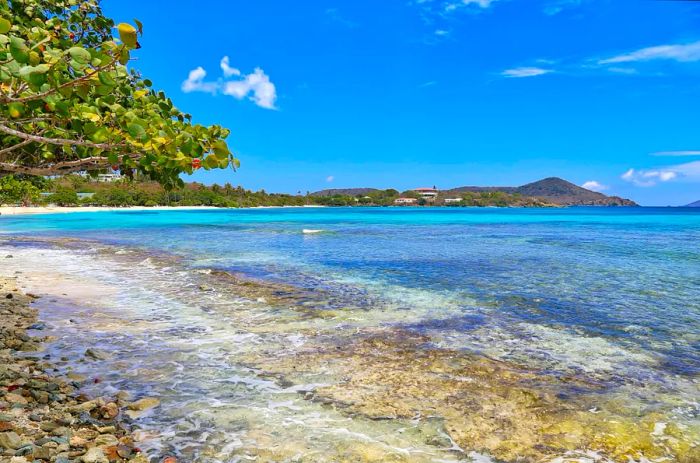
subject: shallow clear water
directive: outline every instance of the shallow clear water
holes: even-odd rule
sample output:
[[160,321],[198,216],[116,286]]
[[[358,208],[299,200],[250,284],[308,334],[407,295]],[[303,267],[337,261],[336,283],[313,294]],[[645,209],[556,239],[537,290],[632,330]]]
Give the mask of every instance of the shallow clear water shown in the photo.
[[[620,208],[500,209],[323,208],[190,211],[107,212],[0,218],[0,251],[16,256],[1,263],[8,271],[26,271],[28,287],[61,286],[46,282],[48,273],[63,277],[64,285],[39,303],[59,340],[52,350],[77,354],[96,343],[115,353],[114,359],[102,364],[84,363],[83,370],[102,377],[109,386],[165,398],[161,411],[140,419],[139,425],[162,432],[149,445],[154,453],[164,449],[202,461],[243,461],[272,446],[279,451],[269,461],[339,461],[383,455],[379,460],[471,461],[470,448],[459,449],[439,427],[400,419],[377,421],[306,398],[298,392],[342,381],[331,369],[299,375],[282,375],[264,360],[350,342],[351,336],[385,329],[425,336],[427,348],[473,353],[557,378],[572,377],[595,381],[606,397],[622,396],[629,406],[651,408],[663,418],[697,430],[700,368],[700,211],[689,209]],[[71,294],[71,288],[81,287],[109,295],[100,299]],[[239,278],[231,284],[209,271],[224,270]],[[53,238],[79,238],[83,244],[50,242]],[[357,442],[370,449],[358,457]]]

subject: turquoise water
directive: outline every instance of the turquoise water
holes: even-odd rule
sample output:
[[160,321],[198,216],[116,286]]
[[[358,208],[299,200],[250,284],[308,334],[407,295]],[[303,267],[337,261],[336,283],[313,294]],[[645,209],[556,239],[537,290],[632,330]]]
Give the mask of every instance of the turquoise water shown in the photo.
[[[356,330],[385,327],[426,336],[432,347],[473,353],[549,374],[594,378],[611,394],[622,392],[645,406],[660,399],[646,390],[662,391],[676,407],[686,407],[688,411],[671,416],[691,428],[698,425],[698,383],[700,376],[700,211],[692,209],[647,208],[490,209],[409,208],[292,208],[239,210],[108,212],[12,217],[0,217],[0,245],[16,253],[40,248],[49,253],[47,242],[55,238],[77,238],[92,245],[81,250],[85,267],[103,259],[91,272],[118,285],[148,285],[148,277],[167,299],[185,313],[182,301],[193,296],[178,292],[192,276],[220,269],[265,285],[296,288],[300,295],[285,303],[319,311],[337,311],[344,316],[327,324],[268,311],[225,315],[236,324],[264,337],[272,350],[283,348],[294,328],[304,333],[311,327],[337,343],[337,326]],[[174,311],[163,315],[161,304],[151,296],[132,294],[121,303],[140,301],[141,307],[155,307],[152,317],[178,318]],[[76,271],[65,254],[55,254],[56,269],[67,274]],[[108,258],[93,253],[97,245],[113,250]],[[151,258],[157,274],[143,265],[143,258]],[[160,334],[159,340],[182,337],[183,333]],[[250,374],[238,370],[245,361],[230,363],[240,375]],[[174,267],[183,280],[170,281]],[[275,314],[292,328],[275,323]],[[126,261],[125,252],[140,256]],[[225,299],[231,304],[241,304],[241,300]],[[63,332],[74,336],[74,327]],[[220,388],[205,394],[220,394]]]

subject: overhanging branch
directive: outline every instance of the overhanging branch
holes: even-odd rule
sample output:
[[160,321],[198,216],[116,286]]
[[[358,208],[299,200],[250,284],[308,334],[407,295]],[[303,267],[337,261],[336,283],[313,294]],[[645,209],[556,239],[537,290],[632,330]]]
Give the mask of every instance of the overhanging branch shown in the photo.
[[[40,176],[45,176],[62,175],[89,169],[107,168],[111,163],[108,157],[90,157],[72,161],[64,161],[53,164],[40,166],[26,166],[9,163],[0,163],[0,172],[7,173],[13,173]],[[130,154],[120,157],[122,158],[127,157],[133,159],[137,159],[142,155],[138,154]]]
[[80,146],[91,148],[107,150],[116,149],[125,146],[122,144],[100,143],[95,143],[78,140],[51,138],[29,134],[20,131],[0,124],[0,131],[24,140],[28,140],[34,142],[53,145],[63,146],[67,145]]
[[29,144],[32,143],[32,140],[23,140],[22,142],[6,148],[0,149],[0,156],[4,155]]

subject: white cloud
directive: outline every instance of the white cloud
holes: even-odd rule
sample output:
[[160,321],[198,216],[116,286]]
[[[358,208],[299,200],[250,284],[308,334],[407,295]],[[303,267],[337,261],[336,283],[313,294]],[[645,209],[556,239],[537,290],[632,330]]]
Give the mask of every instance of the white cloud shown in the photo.
[[643,175],[647,176],[645,177],[658,178],[663,182],[669,181],[674,179],[679,175],[675,172],[671,171],[662,171],[658,172],[648,172]]
[[546,4],[543,11],[546,15],[550,15],[550,16],[558,14],[566,9],[574,7],[580,6],[583,0],[557,0],[559,1],[554,1],[547,5]]
[[188,93],[197,91],[198,92],[202,92],[215,94],[218,88],[217,84],[213,82],[205,82],[204,79],[208,73],[201,67],[198,67],[190,72],[187,79],[183,82],[181,87],[183,92]]
[[276,93],[276,87],[262,69],[256,68],[254,73],[244,76],[244,80],[224,82],[222,93],[242,100],[247,95],[251,94],[250,99],[255,102],[258,106],[268,109],[275,109]]
[[224,56],[220,62],[220,66],[225,77],[240,76],[241,74],[240,70],[230,67],[229,58],[228,56]]
[[477,6],[483,9],[489,8],[496,0],[460,0],[462,1],[447,3],[444,8],[446,12],[453,11],[459,8],[468,6],[472,5]]
[[539,76],[547,74],[553,72],[553,70],[535,67],[520,67],[506,70],[501,73],[502,76],[510,78],[522,78]]
[[235,80],[218,79],[217,81],[204,81],[207,74],[204,68],[200,66],[190,72],[187,79],[182,84],[181,88],[184,93],[197,92],[202,92],[214,95],[220,93],[236,98],[240,100],[248,96],[250,100],[260,107],[267,109],[276,109],[275,103],[277,98],[275,86],[261,68],[256,68],[253,73],[244,75],[237,69],[230,66],[229,58],[225,56],[220,62],[220,66],[225,78],[240,77]]
[[627,181],[631,180],[634,176],[635,174],[635,170],[632,168],[631,168],[623,174],[621,176],[622,179]]
[[658,184],[677,180],[681,178],[692,181],[700,181],[700,161],[664,167],[659,169],[641,170],[630,169],[621,176],[622,179],[641,187],[650,187]]
[[634,69],[635,68],[623,67],[611,67],[607,69],[607,70],[614,73],[628,75],[634,75],[639,74],[638,70]]
[[334,181],[334,176],[331,175],[326,178],[326,182],[330,183]]
[[450,0],[446,1],[430,0],[414,0],[410,2],[410,4],[418,5],[422,10],[424,12],[433,15],[443,16],[464,8],[469,7],[473,9],[487,9],[498,0]]
[[592,180],[588,181],[581,185],[584,188],[592,191],[601,192],[609,189],[609,187],[598,182],[599,181]]
[[695,156],[700,156],[700,150],[682,150],[680,151],[663,151],[652,153],[653,156],[664,156],[672,157]]
[[657,60],[672,60],[680,62],[687,62],[700,61],[700,41],[686,44],[663,45],[645,48],[599,61],[599,64],[607,64],[624,63]]
[[438,38],[444,39],[451,34],[451,29],[454,24],[455,17],[464,14],[475,14],[484,12],[489,10],[498,0],[407,0],[408,4],[416,9],[423,23],[430,28],[429,32],[422,41],[428,45],[434,45],[439,42]]

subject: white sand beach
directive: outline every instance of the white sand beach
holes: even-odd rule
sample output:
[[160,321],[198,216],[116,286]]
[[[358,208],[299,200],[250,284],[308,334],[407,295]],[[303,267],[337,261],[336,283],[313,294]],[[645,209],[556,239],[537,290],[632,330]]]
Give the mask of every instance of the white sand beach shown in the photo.
[[96,207],[92,206],[84,207],[68,207],[50,206],[24,207],[0,206],[0,215],[19,215],[44,214],[82,212],[117,211],[128,210],[132,211],[147,210],[151,211],[158,210],[193,210],[220,209],[212,206],[193,206],[171,207],[167,206],[149,207],[138,206],[126,207]]
[[[151,211],[197,210],[224,209],[226,208],[210,206],[162,206],[148,207],[142,206],[120,207],[95,206],[75,207],[45,206],[32,206],[28,207],[8,206],[0,206],[0,216],[28,215],[39,214],[71,213],[76,212],[99,212],[122,211],[140,211],[144,210]],[[319,208],[327,206],[312,205],[310,206],[261,206],[245,209],[272,208],[295,208],[299,207],[310,208]]]

